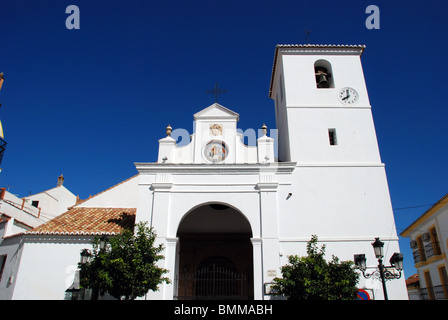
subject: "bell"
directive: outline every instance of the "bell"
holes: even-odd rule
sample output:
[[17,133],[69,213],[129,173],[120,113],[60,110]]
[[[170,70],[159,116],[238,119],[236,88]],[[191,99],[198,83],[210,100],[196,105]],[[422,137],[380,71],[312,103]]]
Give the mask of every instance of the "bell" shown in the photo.
[[326,74],[322,74],[318,76],[319,78],[317,83],[317,87],[320,88],[329,88],[329,80],[328,82]]
[[329,88],[329,84],[327,71],[325,68],[321,67],[316,67],[315,69],[316,83],[318,88]]

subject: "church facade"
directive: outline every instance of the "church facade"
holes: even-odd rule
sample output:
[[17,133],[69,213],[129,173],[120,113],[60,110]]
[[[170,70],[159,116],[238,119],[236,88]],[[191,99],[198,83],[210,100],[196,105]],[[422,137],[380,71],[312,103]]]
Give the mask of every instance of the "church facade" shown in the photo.
[[[2,241],[21,242],[21,258],[10,284],[10,298],[17,299],[37,298],[62,299],[66,289],[72,284],[80,252],[97,233],[113,235],[133,222],[146,221],[157,231],[157,240],[165,246],[163,265],[172,284],[163,284],[158,292],[148,292],[147,299],[186,299],[207,298],[270,299],[269,286],[273,278],[281,276],[280,270],[291,254],[306,255],[306,243],[316,234],[320,243],[325,244],[327,256],[336,255],[342,260],[353,260],[353,254],[364,253],[373,268],[377,264],[371,244],[377,236],[385,243],[386,258],[400,251],[391,204],[384,165],[381,160],[367,91],[360,58],[365,46],[307,45],[278,45],[276,48],[269,95],[274,100],[277,131],[277,148],[266,127],[260,125],[254,146],[244,145],[242,134],[236,129],[240,114],[216,103],[194,114],[195,128],[188,145],[179,146],[171,136],[175,129],[166,127],[166,137],[159,140],[158,162],[152,163],[135,163],[138,174],[74,207],[41,227]],[[408,299],[403,275],[399,280],[387,282],[389,299]],[[359,287],[368,290],[374,299],[383,299],[381,283],[378,279],[364,279],[361,275]],[[50,253],[52,262],[37,257]]]

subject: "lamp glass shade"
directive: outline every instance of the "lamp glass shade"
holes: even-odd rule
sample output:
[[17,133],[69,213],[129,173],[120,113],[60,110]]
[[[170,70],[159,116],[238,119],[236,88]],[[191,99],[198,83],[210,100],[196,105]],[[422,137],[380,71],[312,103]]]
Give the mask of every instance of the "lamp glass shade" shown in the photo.
[[99,243],[100,250],[106,249],[105,248],[106,244],[108,240],[106,236],[104,235],[100,238]]
[[384,243],[379,240],[379,238],[375,238],[375,241],[372,245],[374,249],[375,255],[377,259],[381,259],[384,255],[383,254],[383,249]]
[[82,251],[80,255],[81,255],[81,261],[80,259],[81,264],[86,264],[89,256],[90,256],[89,250],[85,249],[83,250]]
[[365,254],[357,254],[355,255],[354,256],[354,261],[356,265],[361,271],[365,271],[366,269],[366,261]]
[[399,271],[402,271],[403,269],[403,254],[401,253],[394,253],[390,260],[391,265],[394,266],[395,269]]

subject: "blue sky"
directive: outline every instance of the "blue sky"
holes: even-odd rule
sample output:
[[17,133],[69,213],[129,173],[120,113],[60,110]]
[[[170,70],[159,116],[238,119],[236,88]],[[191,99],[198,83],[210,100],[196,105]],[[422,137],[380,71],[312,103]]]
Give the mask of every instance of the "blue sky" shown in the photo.
[[[164,137],[167,124],[192,131],[193,114],[213,103],[213,96],[204,93],[217,82],[229,92],[220,96],[219,102],[240,114],[240,129],[259,128],[264,122],[270,128],[275,128],[274,105],[268,94],[275,44],[305,44],[305,29],[311,29],[309,42],[315,44],[365,44],[367,48],[362,58],[382,159],[385,164],[398,232],[405,228],[430,206],[398,210],[400,208],[432,204],[448,192],[446,128],[447,108],[445,70],[448,2],[444,0],[416,1],[233,1],[113,1],[95,0],[48,1],[0,0],[0,71],[5,73],[5,81],[0,96],[0,117],[8,146],[1,166],[0,185],[9,187],[10,192],[24,196],[54,187],[60,174],[66,178],[64,185],[82,198],[95,194],[137,173],[133,162],[153,162],[157,160],[158,139]],[[80,8],[80,30],[69,30],[65,27],[66,7],[72,4]],[[380,30],[367,30],[365,8],[372,3],[380,8]],[[405,257],[406,277],[415,272],[408,239],[400,239],[400,245]]]

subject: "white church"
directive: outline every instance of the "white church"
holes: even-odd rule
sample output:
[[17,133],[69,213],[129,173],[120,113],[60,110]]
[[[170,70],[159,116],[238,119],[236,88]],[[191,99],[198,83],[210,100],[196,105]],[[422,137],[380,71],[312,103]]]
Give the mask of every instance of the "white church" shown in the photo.
[[[158,292],[148,292],[145,299],[199,299],[206,296],[221,298],[265,300],[274,298],[269,293],[269,285],[275,277],[281,276],[280,268],[287,263],[289,254],[306,255],[306,243],[316,234],[320,244],[326,244],[326,256],[336,255],[341,260],[353,260],[354,254],[365,253],[368,266],[374,268],[378,263],[371,244],[377,236],[385,243],[385,260],[400,250],[393,215],[384,164],[381,160],[361,60],[365,45],[276,45],[269,95],[274,102],[277,132],[277,145],[262,123],[254,146],[244,145],[242,134],[237,129],[239,113],[216,103],[194,114],[194,130],[187,145],[178,146],[171,134],[175,129],[166,127],[166,136],[160,139],[157,162],[135,163],[136,175],[72,207],[66,212],[37,228],[0,239],[0,253],[3,257],[0,284],[0,296],[4,299],[66,299],[70,288],[76,287],[76,270],[82,248],[90,248],[93,237],[102,234],[112,236],[140,221],[146,221],[157,231],[158,241],[165,246],[163,265],[173,283],[161,285]],[[380,279],[361,277],[358,286],[368,292],[372,299],[384,300]],[[389,299],[408,299],[404,277],[386,282]]]

